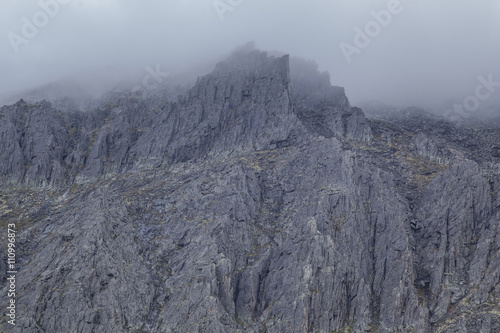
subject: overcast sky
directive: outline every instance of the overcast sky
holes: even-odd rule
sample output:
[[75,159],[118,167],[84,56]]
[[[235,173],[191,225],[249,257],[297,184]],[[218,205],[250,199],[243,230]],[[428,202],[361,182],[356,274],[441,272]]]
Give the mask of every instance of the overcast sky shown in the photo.
[[[321,69],[330,71],[333,85],[344,86],[352,104],[373,99],[404,105],[446,104],[458,101],[473,93],[478,83],[478,76],[488,77],[491,73],[494,80],[500,82],[500,0],[401,0],[399,6],[391,0],[123,0],[0,0],[0,93],[36,86],[70,74],[96,69],[111,68],[121,70],[162,64],[168,70],[189,66],[205,59],[212,59],[244,43],[254,40],[258,48],[265,50],[278,50],[317,61]],[[355,38],[359,32],[357,28],[372,35]],[[381,23],[376,23],[373,12],[379,13]],[[56,9],[52,4],[61,2]],[[29,28],[33,24],[38,31]],[[383,13],[392,13],[390,18]],[[43,3],[47,4],[44,14]]]

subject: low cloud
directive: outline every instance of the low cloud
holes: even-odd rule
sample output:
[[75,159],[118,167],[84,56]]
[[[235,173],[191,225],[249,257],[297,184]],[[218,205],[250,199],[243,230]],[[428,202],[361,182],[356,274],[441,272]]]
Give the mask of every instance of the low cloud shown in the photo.
[[[317,60],[320,70],[330,71],[332,84],[344,87],[353,105],[370,99],[393,104],[422,106],[445,111],[460,103],[473,93],[479,76],[500,78],[499,56],[500,4],[494,0],[475,2],[460,0],[433,1],[429,0],[383,0],[356,2],[349,0],[326,1],[275,0],[181,0],[175,1],[91,0],[5,0],[0,3],[0,97],[81,73],[112,71],[117,78],[132,73],[144,73],[145,69],[160,66],[163,72],[172,73],[211,62],[235,47],[253,39],[260,49],[282,51],[304,58]],[[497,88],[482,104],[487,107],[499,101]]]

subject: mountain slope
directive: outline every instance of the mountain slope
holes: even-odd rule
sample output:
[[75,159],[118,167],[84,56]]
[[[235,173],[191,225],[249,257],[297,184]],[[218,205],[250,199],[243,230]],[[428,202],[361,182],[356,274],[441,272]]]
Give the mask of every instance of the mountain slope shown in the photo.
[[[30,104],[23,101],[0,109],[0,201],[1,228],[12,222],[17,225],[17,326],[11,327],[4,316],[1,331],[27,332],[500,332],[498,238],[497,231],[500,223],[499,160],[494,147],[475,148],[500,136],[500,127],[489,124],[488,134],[474,135],[486,125],[476,122],[465,128],[421,113],[389,119],[368,120],[360,109],[351,106],[342,88],[332,87],[327,73],[319,73],[315,64],[286,56],[273,58],[257,50],[238,50],[179,98],[167,100],[159,95],[145,100],[131,94],[116,95],[97,108],[85,111],[56,110],[49,102]],[[0,303],[6,308],[8,283],[3,273]],[[7,240],[3,238],[1,252],[5,256]]]

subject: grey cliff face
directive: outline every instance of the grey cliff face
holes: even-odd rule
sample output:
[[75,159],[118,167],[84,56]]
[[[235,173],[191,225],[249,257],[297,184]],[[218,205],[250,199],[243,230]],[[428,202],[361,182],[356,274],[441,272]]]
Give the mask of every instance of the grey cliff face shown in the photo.
[[[17,224],[17,325],[13,327],[2,317],[1,332],[439,332],[500,332],[500,225],[499,124],[471,123],[459,126],[420,112],[368,120],[361,109],[351,106],[342,88],[331,86],[328,73],[319,73],[315,64],[286,56],[274,58],[254,49],[237,51],[178,98],[167,99],[160,94],[144,99],[125,93],[112,96],[96,107],[85,111],[54,107],[48,101],[32,104],[22,101],[0,108],[0,222],[4,230],[9,222]],[[4,309],[8,303],[5,262],[0,265],[0,303]],[[3,239],[0,250],[5,256],[7,241]]]

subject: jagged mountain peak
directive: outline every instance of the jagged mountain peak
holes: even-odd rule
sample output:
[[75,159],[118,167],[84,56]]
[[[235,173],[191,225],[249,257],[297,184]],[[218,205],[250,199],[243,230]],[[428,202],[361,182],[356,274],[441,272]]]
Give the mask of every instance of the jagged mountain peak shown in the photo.
[[[3,108],[6,120],[3,124],[4,131],[12,132],[12,137],[0,143],[14,148],[18,153],[11,155],[5,147],[3,157],[12,161],[8,164],[24,166],[15,171],[6,166],[1,176],[18,181],[39,184],[54,184],[70,182],[75,178],[80,182],[101,178],[106,175],[154,166],[168,165],[229,152],[238,152],[288,146],[308,139],[308,135],[330,137],[347,137],[357,140],[369,140],[371,136],[369,126],[361,110],[351,108],[343,89],[331,86],[328,74],[318,72],[314,65],[295,59],[292,84],[289,55],[277,57],[271,56],[249,44],[235,51],[226,59],[215,66],[214,70],[198,79],[194,86],[174,99],[161,92],[142,98],[128,92],[107,94],[100,104],[89,110],[81,111],[60,111],[41,101],[26,108],[44,108],[48,119],[59,119],[63,128],[43,127],[43,122],[34,126],[41,140],[59,147],[38,152],[28,148],[20,138],[26,136],[24,124],[13,120],[17,117],[15,107]],[[33,155],[44,161],[44,165],[35,167],[41,173],[31,172]]]

